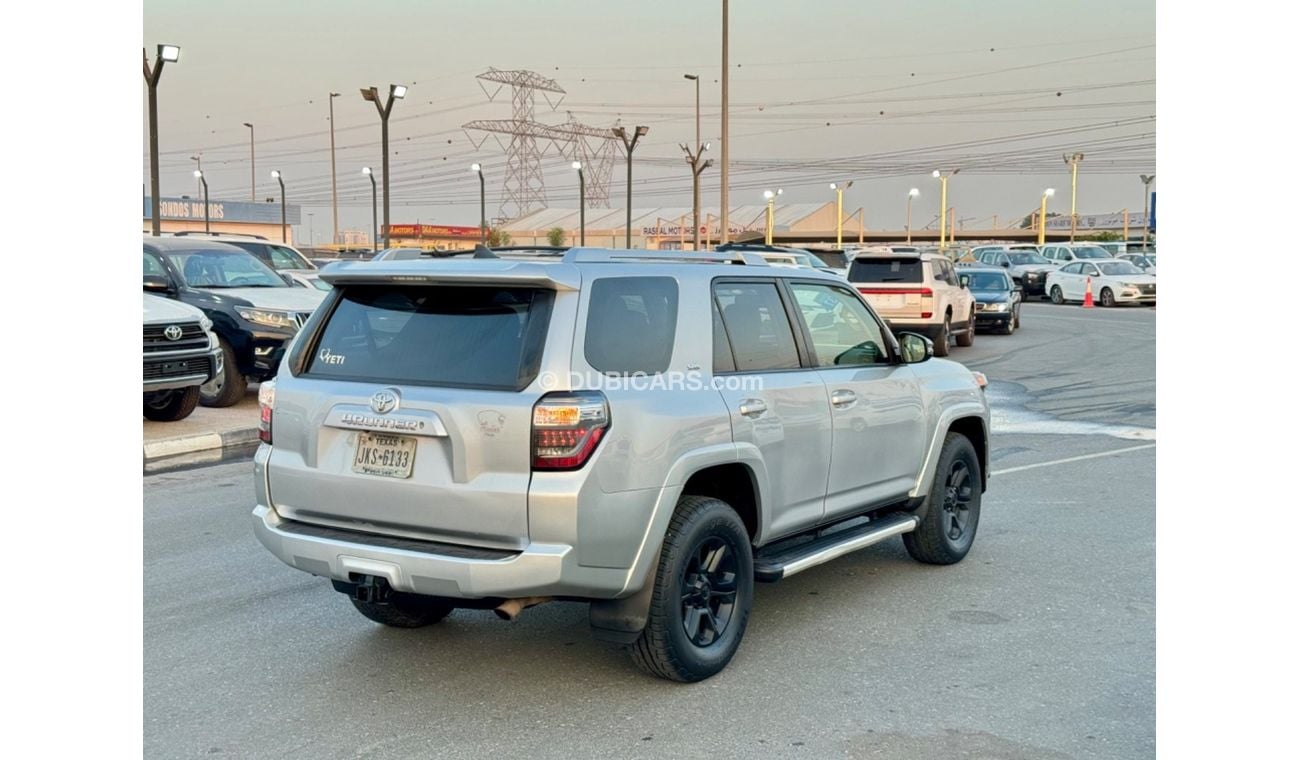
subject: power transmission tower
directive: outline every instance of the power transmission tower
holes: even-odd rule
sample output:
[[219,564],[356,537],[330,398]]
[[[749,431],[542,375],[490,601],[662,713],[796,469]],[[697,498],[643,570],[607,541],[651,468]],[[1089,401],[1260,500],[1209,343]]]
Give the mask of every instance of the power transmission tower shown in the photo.
[[[503,197],[499,212],[503,218],[518,218],[547,205],[541,158],[552,145],[564,156],[572,160],[580,160],[587,169],[587,206],[609,207],[609,183],[614,157],[613,135],[610,128],[594,127],[580,123],[570,114],[566,123],[548,126],[535,120],[535,93],[540,92],[552,111],[562,102],[565,91],[555,80],[527,70],[504,71],[491,67],[477,78],[491,102],[506,84],[512,88],[513,117],[508,120],[473,120],[461,126],[466,130],[492,134],[506,153],[506,172],[503,181]],[[487,140],[486,135],[476,142],[471,134],[470,139],[477,149]],[[494,82],[499,86],[490,92],[481,82]],[[504,144],[500,135],[509,135],[509,145]],[[559,98],[552,103],[551,94],[559,94]]]

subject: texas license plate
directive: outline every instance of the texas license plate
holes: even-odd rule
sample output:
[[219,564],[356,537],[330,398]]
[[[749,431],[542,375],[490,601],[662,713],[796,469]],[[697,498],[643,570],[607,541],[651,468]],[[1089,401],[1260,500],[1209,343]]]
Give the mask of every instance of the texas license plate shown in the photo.
[[383,433],[359,432],[353,467],[354,472],[394,478],[409,478],[412,472],[414,457],[417,446],[417,438]]

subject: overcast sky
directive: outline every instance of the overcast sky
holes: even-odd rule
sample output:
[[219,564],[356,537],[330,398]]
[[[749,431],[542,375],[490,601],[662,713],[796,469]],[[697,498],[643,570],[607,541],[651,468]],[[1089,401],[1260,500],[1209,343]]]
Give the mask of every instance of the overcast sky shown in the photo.
[[[329,91],[342,93],[335,101],[340,228],[370,229],[370,189],[360,167],[380,164],[379,121],[374,107],[359,96],[360,87],[405,83],[411,90],[395,107],[390,122],[392,223],[477,224],[479,187],[468,166],[478,160],[488,171],[488,216],[499,215],[506,152],[493,138],[460,128],[472,119],[509,119],[512,107],[508,86],[491,101],[475,76],[491,68],[533,70],[566,90],[555,110],[538,94],[535,119],[554,124],[572,117],[594,126],[647,124],[651,130],[636,150],[634,207],[690,206],[690,174],[678,144],[694,141],[694,89],[683,73],[701,74],[703,136],[720,160],[720,1],[592,2],[585,0],[475,0],[471,2],[298,0],[204,4],[171,0],[145,1],[144,44],[180,44],[181,63],[167,65],[160,84],[161,182],[163,195],[195,194],[192,156],[201,155],[212,199],[250,199],[249,121],[256,126],[257,198],[277,196],[271,169],[283,171],[291,201],[303,204],[302,241],[311,212],[316,242],[330,241]],[[913,222],[921,228],[937,214],[939,182],[928,175],[933,168],[963,168],[949,186],[949,202],[967,225],[980,227],[1034,210],[1045,186],[1058,189],[1051,209],[1069,212],[1069,174],[1060,154],[1081,151],[1078,213],[1141,211],[1143,195],[1138,175],[1155,171],[1155,8],[1152,0],[909,2],[731,0],[731,204],[761,203],[763,188],[783,187],[786,202],[832,201],[831,180],[856,180],[845,198],[846,213],[863,205],[868,227],[902,229],[908,188],[919,187]],[[548,206],[577,207],[576,177],[553,147],[542,157]],[[610,189],[611,206],[623,206],[625,176],[620,147]],[[719,204],[717,164],[703,175],[703,204]],[[142,178],[148,180],[147,112],[141,87]]]

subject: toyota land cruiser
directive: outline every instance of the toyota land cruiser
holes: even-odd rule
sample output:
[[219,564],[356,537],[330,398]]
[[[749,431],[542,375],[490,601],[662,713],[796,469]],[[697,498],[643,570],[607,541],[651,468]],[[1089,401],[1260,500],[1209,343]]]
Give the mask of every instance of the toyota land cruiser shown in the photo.
[[473,258],[335,264],[321,273],[334,287],[291,346],[275,381],[260,388],[262,442],[255,456],[254,533],[271,553],[294,568],[328,579],[364,617],[391,627],[435,624],[457,608],[491,609],[507,620],[536,604],[552,600],[586,602],[596,637],[629,645],[635,661],[652,675],[696,682],[722,670],[736,653],[747,626],[756,581],[773,582],[863,547],[900,535],[910,555],[923,563],[956,564],[972,549],[987,479],[989,412],[982,375],[938,358],[921,334],[892,334],[855,290],[833,274],[770,266],[753,253],[615,251],[591,249],[495,255],[482,247]]

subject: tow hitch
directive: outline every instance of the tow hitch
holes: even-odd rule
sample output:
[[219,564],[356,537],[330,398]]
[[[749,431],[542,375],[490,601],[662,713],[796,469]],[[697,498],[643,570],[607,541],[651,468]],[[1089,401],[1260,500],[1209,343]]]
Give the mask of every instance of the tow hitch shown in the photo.
[[369,575],[353,575],[354,582],[333,581],[336,590],[346,593],[354,600],[361,603],[384,604],[388,603],[393,591],[386,578]]

